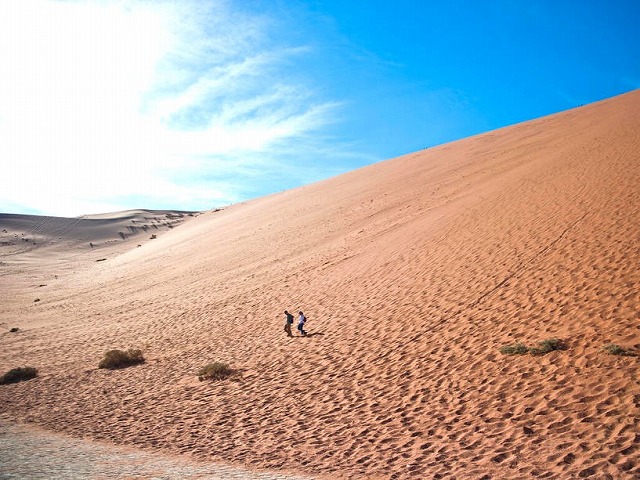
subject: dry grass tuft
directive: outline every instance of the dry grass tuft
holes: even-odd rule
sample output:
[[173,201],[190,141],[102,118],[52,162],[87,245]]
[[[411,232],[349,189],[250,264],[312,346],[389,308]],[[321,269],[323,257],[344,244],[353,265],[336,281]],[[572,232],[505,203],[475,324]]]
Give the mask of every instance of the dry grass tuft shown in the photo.
[[100,362],[98,366],[99,368],[110,369],[118,369],[133,365],[145,363],[145,359],[143,358],[142,351],[138,349],[131,349],[124,351],[115,349],[106,352],[104,357]]
[[232,375],[233,371],[227,364],[220,362],[213,362],[200,369],[198,373],[198,377],[200,381],[207,380],[221,380],[226,378]]

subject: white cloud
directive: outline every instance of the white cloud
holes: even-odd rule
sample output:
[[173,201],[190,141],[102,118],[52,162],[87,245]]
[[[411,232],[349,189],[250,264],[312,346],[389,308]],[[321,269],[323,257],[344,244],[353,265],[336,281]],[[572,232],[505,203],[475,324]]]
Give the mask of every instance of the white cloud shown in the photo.
[[[339,104],[318,101],[306,86],[289,79],[286,73],[295,57],[306,53],[306,48],[275,44],[270,37],[269,18],[236,10],[225,1],[188,2],[20,0],[0,2],[0,61],[4,67],[0,80],[0,159],[3,171],[0,211],[15,205],[49,214],[72,215],[133,207],[206,208],[240,199],[237,176],[256,168],[271,169],[279,148],[327,125]],[[149,203],[128,206],[126,199]]]

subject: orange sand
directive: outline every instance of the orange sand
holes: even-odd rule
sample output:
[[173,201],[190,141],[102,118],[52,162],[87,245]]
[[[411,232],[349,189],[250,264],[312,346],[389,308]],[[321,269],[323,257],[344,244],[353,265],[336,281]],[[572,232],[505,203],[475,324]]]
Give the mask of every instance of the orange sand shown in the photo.
[[[35,232],[44,244],[20,250],[14,245],[0,245],[0,372],[25,364],[39,368],[38,379],[0,387],[0,408],[5,417],[34,423],[69,434],[233,464],[337,478],[640,478],[639,357],[610,356],[601,349],[610,342],[629,348],[640,348],[640,90],[612,99],[376,164],[332,179],[197,216],[184,215],[178,228],[159,228],[158,239],[150,240],[151,229],[121,240],[122,216],[102,220],[113,227],[95,234],[97,248],[87,246],[92,226],[60,219],[30,217],[32,227],[0,216],[1,241]],[[106,349],[142,347],[147,364],[116,371],[98,370],[97,365]],[[501,355],[499,347],[519,341],[529,345],[553,337],[564,339],[569,349],[538,357]],[[239,370],[237,378],[215,383],[197,381],[197,369],[219,359]],[[284,309],[306,311],[310,338],[287,338],[282,330]],[[60,243],[68,238],[84,239],[71,246]]]

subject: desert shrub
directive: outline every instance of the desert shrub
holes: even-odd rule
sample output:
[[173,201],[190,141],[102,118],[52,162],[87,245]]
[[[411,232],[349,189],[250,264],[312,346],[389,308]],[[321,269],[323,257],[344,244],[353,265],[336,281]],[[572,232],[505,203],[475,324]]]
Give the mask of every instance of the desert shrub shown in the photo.
[[519,343],[515,343],[515,344],[504,346],[499,349],[500,353],[507,355],[520,355],[528,353],[528,348],[523,344]]
[[10,330],[11,333],[14,333],[19,331],[19,328],[17,327],[12,327]]
[[16,383],[21,381],[25,381],[37,377],[37,370],[32,367],[19,367],[10,370],[3,375],[0,379],[0,384],[5,384]]
[[522,355],[528,353],[532,355],[543,355],[555,350],[565,350],[566,346],[562,340],[554,338],[540,341],[536,347],[528,347],[524,344],[518,343],[501,347],[499,350],[502,354],[511,355]]
[[144,363],[144,359],[141,350],[137,349],[131,349],[124,351],[115,349],[106,352],[103,359],[99,363],[98,367],[108,369],[116,369],[138,364]]
[[608,344],[603,347],[603,350],[612,355],[627,356],[635,356],[634,352],[628,350],[616,344]]
[[543,355],[552,351],[557,350],[561,350],[565,349],[564,343],[559,339],[553,338],[539,342],[537,347],[533,347],[529,348],[529,352],[533,355]]
[[200,369],[198,373],[198,377],[200,381],[207,380],[221,380],[226,378],[230,376],[234,371],[226,364],[221,362],[213,362]]

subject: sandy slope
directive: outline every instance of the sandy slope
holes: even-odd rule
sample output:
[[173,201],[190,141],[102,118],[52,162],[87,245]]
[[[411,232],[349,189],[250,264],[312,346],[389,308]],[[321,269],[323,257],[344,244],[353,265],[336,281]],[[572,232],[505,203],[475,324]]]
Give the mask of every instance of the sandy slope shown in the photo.
[[[85,270],[90,263],[106,261],[133,248],[137,248],[199,214],[192,212],[148,210],[130,210],[126,211],[69,218],[60,217],[8,214],[0,213],[0,285],[2,293],[19,305],[32,302],[48,289],[43,287],[58,288],[58,279]],[[42,292],[33,290],[44,288]],[[4,321],[4,317],[0,317],[0,322]]]
[[[326,181],[197,216],[153,241],[98,262],[60,251],[55,258],[76,268],[46,264],[51,254],[41,249],[42,262],[19,263],[22,254],[1,257],[2,327],[20,326],[20,332],[0,335],[0,370],[27,363],[40,369],[39,379],[0,388],[0,407],[7,415],[68,433],[247,466],[345,478],[640,478],[640,447],[638,358],[607,355],[601,348],[610,341],[631,349],[640,347],[640,90],[609,100],[373,165]],[[110,373],[95,368],[105,349],[143,347],[147,364]],[[538,357],[501,355],[498,348],[519,340],[529,345],[553,337],[564,339],[569,349]],[[197,382],[196,370],[212,360],[223,360],[240,371],[235,379],[217,383]],[[308,313],[310,337],[288,339],[282,331],[284,308]],[[23,281],[36,276],[46,287]]]

